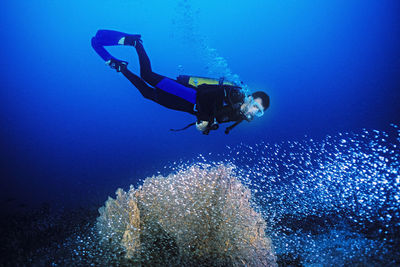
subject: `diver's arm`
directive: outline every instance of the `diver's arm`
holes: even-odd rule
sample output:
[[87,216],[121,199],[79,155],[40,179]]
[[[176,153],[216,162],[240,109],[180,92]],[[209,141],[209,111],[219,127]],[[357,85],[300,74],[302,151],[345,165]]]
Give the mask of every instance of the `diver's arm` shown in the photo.
[[197,100],[196,98],[198,112],[197,115],[198,121],[207,121],[212,124],[215,118],[217,110],[222,106],[224,92],[222,88],[217,86],[202,85],[198,87],[197,94]]
[[216,104],[214,100],[213,102],[207,103],[206,107],[208,108],[202,110],[202,109],[199,108],[199,112],[197,116],[198,120],[196,123],[196,128],[203,133],[203,134],[208,135],[210,130],[217,130],[219,127],[217,122],[216,121]]

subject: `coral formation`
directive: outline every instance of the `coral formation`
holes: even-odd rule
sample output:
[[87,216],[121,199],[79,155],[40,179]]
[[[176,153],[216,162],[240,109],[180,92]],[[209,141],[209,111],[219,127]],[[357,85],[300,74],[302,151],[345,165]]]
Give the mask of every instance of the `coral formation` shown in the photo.
[[251,200],[251,192],[233,175],[233,166],[219,165],[214,167],[198,164],[171,174],[166,177],[160,176],[147,178],[137,190],[132,185],[127,193],[119,188],[116,193],[116,199],[109,198],[104,207],[100,208],[97,226],[103,246],[110,246],[120,251],[121,256],[133,263],[150,265],[194,266],[198,265],[209,266],[276,266],[276,261],[271,242],[264,232],[266,224],[261,215],[254,210]]

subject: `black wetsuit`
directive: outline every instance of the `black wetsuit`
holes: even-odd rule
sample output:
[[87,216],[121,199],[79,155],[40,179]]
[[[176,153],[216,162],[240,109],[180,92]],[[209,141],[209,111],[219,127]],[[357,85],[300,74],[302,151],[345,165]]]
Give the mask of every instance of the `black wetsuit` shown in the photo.
[[92,39],[92,46],[101,58],[107,62],[113,60],[117,62],[122,62],[111,55],[103,46],[108,46],[121,45],[120,41],[122,37],[128,38],[132,38],[136,41],[132,44],[136,49],[139,58],[140,68],[140,77],[130,71],[125,67],[117,69],[141,92],[144,97],[170,109],[187,112],[196,116],[198,121],[209,121],[211,126],[216,120],[219,123],[242,120],[243,118],[240,114],[240,107],[244,100],[244,95],[241,91],[241,87],[222,85],[209,85],[205,84],[195,87],[189,85],[153,72],[151,66],[150,61],[145,51],[140,39],[140,35],[130,35],[126,33],[110,30],[98,30],[96,34]]
[[[139,56],[140,70],[140,77],[131,72],[127,68],[121,71],[126,78],[139,90],[144,97],[170,109],[187,112],[196,116],[199,121],[212,121],[215,119],[219,123],[241,120],[240,107],[243,104],[245,95],[242,92],[240,87],[225,85],[210,85],[204,84],[197,87],[192,87],[197,91],[196,100],[196,105],[180,97],[160,89],[157,85],[166,77],[153,72],[151,66],[150,61],[141,43],[136,43],[136,50]],[[147,85],[146,82],[151,85]]]

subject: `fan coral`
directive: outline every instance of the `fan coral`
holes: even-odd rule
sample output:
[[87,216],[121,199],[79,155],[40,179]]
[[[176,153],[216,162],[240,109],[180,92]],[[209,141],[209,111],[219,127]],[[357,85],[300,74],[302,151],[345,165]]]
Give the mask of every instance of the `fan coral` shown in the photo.
[[151,265],[191,266],[276,266],[276,262],[270,238],[266,237],[264,231],[266,224],[261,215],[253,209],[251,201],[251,192],[233,174],[233,166],[219,165],[214,167],[198,164],[171,174],[166,177],[160,176],[147,178],[139,188],[135,189],[132,185],[127,193],[118,188],[115,199],[109,198],[104,207],[99,209],[100,215],[97,221],[97,228],[102,239],[102,244],[106,246],[112,246],[121,252],[122,257],[132,263]]

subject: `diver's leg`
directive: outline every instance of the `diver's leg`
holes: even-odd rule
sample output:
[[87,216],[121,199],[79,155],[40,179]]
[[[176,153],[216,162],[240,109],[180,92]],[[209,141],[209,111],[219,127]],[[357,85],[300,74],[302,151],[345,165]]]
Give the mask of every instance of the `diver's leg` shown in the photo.
[[194,109],[194,104],[187,101],[182,98],[167,92],[158,88],[154,88],[147,85],[145,81],[136,75],[131,72],[126,68],[122,68],[121,72],[140,92],[144,97],[153,101],[167,108],[179,111],[187,112],[191,114],[195,114]]
[[153,86],[162,90],[170,94],[172,94],[192,103],[195,104],[196,100],[196,93],[197,93],[195,89],[184,86],[174,80],[164,76],[158,74],[152,71],[151,64],[146,52],[141,41],[135,43],[135,47],[139,56],[140,70],[141,77],[148,83]]
[[148,83],[153,86],[157,86],[164,78],[167,78],[164,76],[153,72],[149,58],[143,46],[142,41],[140,38],[140,35],[130,35],[120,39],[122,40],[119,41],[125,45],[134,46],[136,49],[138,55],[140,68],[140,74],[141,78],[145,80]]
[[182,98],[173,94],[167,92],[163,90],[156,87],[155,90],[155,99],[154,101],[163,106],[170,109],[187,112],[191,114],[195,114],[194,108],[194,104],[189,102]]
[[189,102],[182,98],[164,91],[160,89],[156,88],[157,98],[157,103],[158,103],[163,106],[174,110],[186,112],[195,115],[194,106],[194,104]]
[[121,73],[136,87],[145,98],[155,101],[156,97],[155,93],[155,89],[147,85],[143,79],[131,72],[126,68],[122,68],[124,69],[121,69]]
[[148,56],[144,49],[143,44],[140,42],[136,42],[135,47],[139,58],[140,70],[140,76],[148,83],[153,86],[156,86],[161,80],[165,78],[165,76],[160,75],[152,71],[151,64]]

